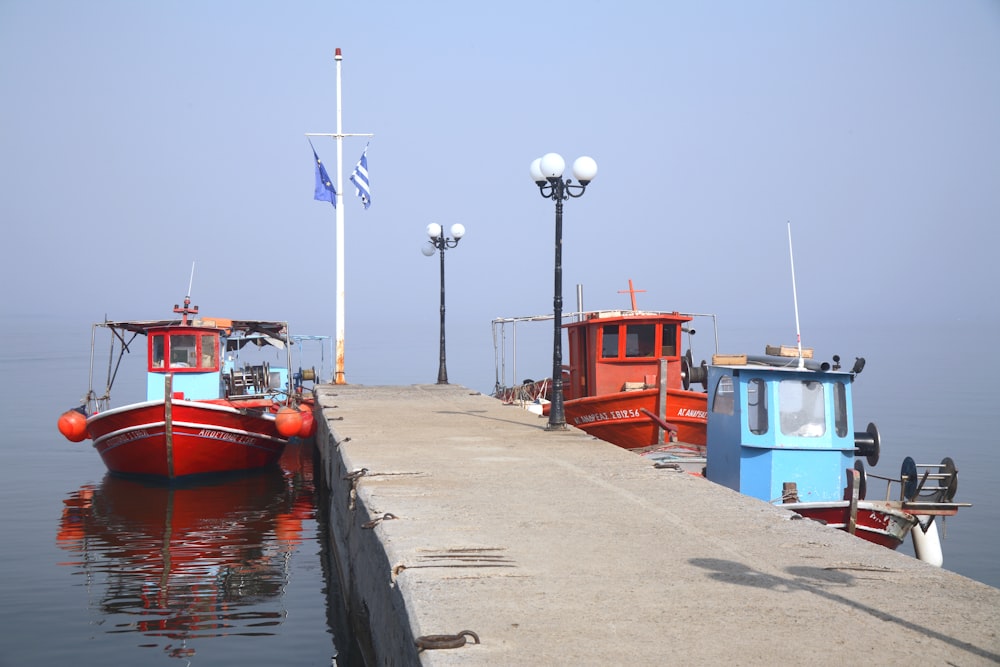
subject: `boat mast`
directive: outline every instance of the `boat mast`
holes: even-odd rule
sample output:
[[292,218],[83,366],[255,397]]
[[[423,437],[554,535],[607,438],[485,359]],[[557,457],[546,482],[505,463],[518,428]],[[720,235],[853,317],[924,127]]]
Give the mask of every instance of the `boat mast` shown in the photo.
[[344,371],[345,311],[344,305],[345,299],[345,269],[343,186],[343,152],[342,141],[344,137],[372,137],[373,134],[342,133],[342,117],[341,74],[342,52],[338,46],[335,51],[336,73],[336,133],[306,133],[307,137],[318,136],[334,137],[337,147],[337,177],[335,200],[336,222],[336,348],[333,384],[346,384]]
[[193,281],[195,269],[195,261],[192,262],[192,267],[189,282],[189,286],[188,290],[186,294],[189,296],[192,294],[193,285]]
[[793,254],[792,249],[792,241],[790,223],[789,221],[787,224],[791,270],[792,278],[793,300],[795,314],[796,332],[796,336],[798,352],[798,365],[799,369],[804,368],[804,358],[803,358],[798,307]]

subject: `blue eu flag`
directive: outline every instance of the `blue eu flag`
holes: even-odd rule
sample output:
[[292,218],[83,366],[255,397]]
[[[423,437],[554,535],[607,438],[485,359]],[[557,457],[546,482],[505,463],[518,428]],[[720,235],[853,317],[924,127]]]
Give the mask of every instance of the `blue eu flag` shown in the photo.
[[336,209],[336,192],[332,183],[322,162],[313,147],[313,152],[316,165],[316,179],[314,199],[322,201],[329,201]]

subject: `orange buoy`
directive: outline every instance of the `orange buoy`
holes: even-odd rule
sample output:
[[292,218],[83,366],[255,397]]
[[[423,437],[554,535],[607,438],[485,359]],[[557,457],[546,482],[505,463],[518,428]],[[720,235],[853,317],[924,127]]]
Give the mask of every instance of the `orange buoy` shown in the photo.
[[287,438],[297,435],[302,427],[302,415],[296,407],[284,406],[278,410],[275,421],[277,430],[280,435]]
[[312,438],[315,433],[317,424],[315,419],[311,411],[304,410],[300,413],[302,418],[302,425],[297,435],[302,439]]
[[75,409],[67,411],[61,415],[58,421],[58,427],[60,432],[65,437],[72,442],[80,442],[87,437],[86,415]]

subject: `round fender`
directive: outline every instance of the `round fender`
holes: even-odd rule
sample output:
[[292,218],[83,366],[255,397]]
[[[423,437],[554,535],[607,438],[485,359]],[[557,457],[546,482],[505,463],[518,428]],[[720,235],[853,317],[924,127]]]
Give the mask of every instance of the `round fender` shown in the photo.
[[289,406],[283,406],[278,411],[275,420],[276,429],[280,436],[287,438],[298,435],[303,425],[302,413],[296,408]]
[[62,414],[59,418],[58,423],[58,428],[61,434],[71,442],[80,442],[88,437],[87,425],[87,418],[81,409],[71,409]]

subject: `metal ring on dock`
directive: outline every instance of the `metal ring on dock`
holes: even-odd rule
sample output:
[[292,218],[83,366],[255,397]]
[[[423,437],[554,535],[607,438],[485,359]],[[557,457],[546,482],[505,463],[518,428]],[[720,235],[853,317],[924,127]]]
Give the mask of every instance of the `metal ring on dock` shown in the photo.
[[392,520],[397,518],[396,516],[390,513],[384,513],[382,517],[377,517],[361,525],[363,529],[373,529],[379,522],[388,520]]
[[475,632],[468,630],[464,630],[454,635],[427,635],[416,638],[415,643],[420,650],[451,649],[463,647],[467,642],[466,635],[470,636],[476,644],[480,643],[479,637]]

